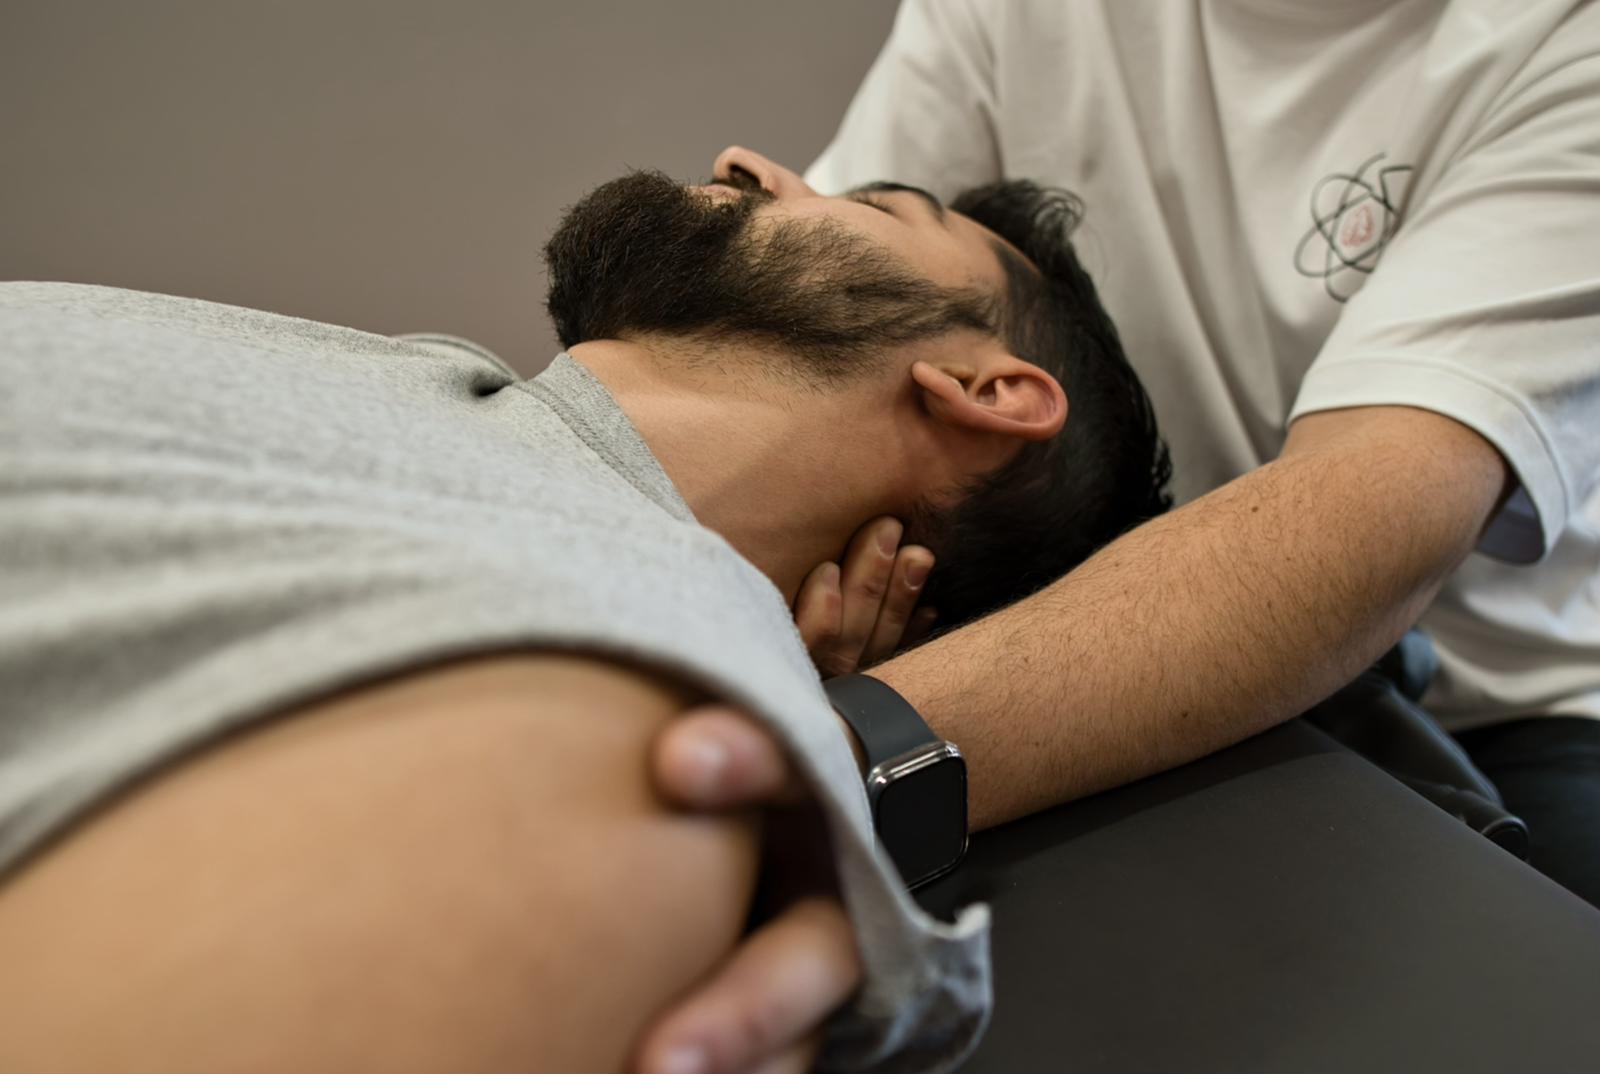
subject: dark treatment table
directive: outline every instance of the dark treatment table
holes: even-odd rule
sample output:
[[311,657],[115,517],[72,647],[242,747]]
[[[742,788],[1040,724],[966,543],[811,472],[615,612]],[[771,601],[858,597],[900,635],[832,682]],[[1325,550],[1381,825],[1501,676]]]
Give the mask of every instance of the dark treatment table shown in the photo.
[[1177,1074],[1490,1074],[1600,1071],[1600,913],[1309,725],[1295,721],[1193,764],[975,836],[965,865],[917,894],[924,907],[944,917],[968,901],[992,904],[996,1010],[989,1032],[963,1074]]

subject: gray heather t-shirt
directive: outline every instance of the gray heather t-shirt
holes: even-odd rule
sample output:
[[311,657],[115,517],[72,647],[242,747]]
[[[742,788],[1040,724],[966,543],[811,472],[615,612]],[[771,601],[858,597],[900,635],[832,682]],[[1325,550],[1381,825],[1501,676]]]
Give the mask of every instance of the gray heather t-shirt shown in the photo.
[[717,535],[701,527],[605,387],[564,354],[540,377],[523,381],[486,350],[446,336],[392,338],[246,309],[98,286],[0,283],[0,874],[114,790],[222,734],[348,686],[447,657],[507,649],[551,648],[611,654],[670,670],[751,711],[787,743],[824,803],[843,891],[866,969],[865,987],[830,1035],[829,1066],[894,1071],[948,1070],[972,1044],[985,1022],[990,998],[986,910],[973,906],[951,927],[922,915],[874,847],[860,780],[779,591]]

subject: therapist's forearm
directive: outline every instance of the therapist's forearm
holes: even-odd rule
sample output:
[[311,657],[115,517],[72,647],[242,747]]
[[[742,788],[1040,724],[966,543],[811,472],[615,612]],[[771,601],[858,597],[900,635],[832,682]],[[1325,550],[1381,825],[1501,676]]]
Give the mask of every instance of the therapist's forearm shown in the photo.
[[1342,685],[1387,649],[1417,619],[1449,572],[1469,554],[1505,485],[1504,463],[1486,441],[1448,419],[1415,410],[1384,408],[1330,413],[1303,419],[1280,459],[1122,537],[1057,583],[1024,601],[872,669],[922,711],[934,729],[960,746],[968,759],[972,827],[986,827],[1192,760],[1294,716]]

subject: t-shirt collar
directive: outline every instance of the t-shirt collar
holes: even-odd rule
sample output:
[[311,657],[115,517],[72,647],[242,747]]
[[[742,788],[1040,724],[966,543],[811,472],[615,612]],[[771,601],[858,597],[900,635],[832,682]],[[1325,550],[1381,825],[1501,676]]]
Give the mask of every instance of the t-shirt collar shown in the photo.
[[692,511],[610,391],[590,371],[563,351],[537,376],[519,385],[547,404],[577,436],[637,489],[673,516],[689,522],[695,521]]

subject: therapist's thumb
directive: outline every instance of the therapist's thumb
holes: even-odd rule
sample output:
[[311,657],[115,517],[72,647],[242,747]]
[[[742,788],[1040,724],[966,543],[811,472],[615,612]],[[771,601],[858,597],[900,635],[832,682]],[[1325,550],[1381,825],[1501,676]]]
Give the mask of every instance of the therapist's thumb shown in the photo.
[[653,743],[650,760],[653,780],[662,795],[676,804],[691,809],[734,809],[792,802],[803,795],[800,780],[782,747],[764,728],[742,712],[727,705],[715,704],[694,707],[666,724]]
[[848,999],[860,980],[861,968],[849,923],[838,901],[825,898],[802,899],[745,938],[720,966],[671,1008],[646,1032],[632,1074],[800,1074],[811,1069],[820,1043],[820,1028],[833,1011]]

